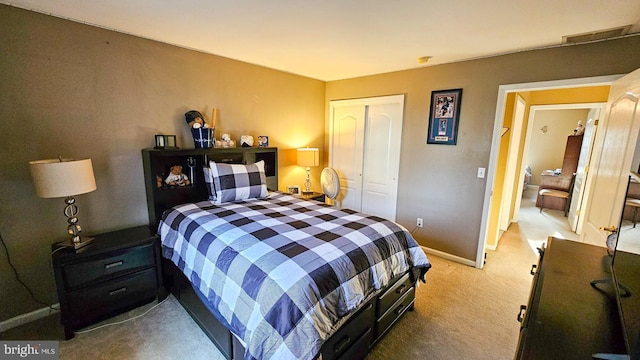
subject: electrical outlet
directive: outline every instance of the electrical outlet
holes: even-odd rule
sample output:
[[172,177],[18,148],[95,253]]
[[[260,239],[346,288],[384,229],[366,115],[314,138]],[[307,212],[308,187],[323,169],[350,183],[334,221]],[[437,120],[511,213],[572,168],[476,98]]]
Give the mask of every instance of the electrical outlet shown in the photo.
[[423,219],[421,218],[417,218],[417,227],[423,227]]

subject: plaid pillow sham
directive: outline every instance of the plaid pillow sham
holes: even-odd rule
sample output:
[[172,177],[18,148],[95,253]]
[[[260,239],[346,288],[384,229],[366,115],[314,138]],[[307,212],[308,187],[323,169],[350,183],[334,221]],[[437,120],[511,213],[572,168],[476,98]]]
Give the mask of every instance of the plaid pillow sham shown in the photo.
[[212,173],[211,175],[211,170],[210,168],[205,166],[203,169],[204,177],[206,185],[208,196],[208,200],[213,201],[217,200],[216,199],[216,193]]
[[219,204],[227,202],[250,199],[251,198],[263,198],[267,196],[268,192],[266,184],[266,177],[264,169],[264,162],[262,160],[253,164],[244,165],[234,164],[225,164],[210,162],[210,174],[213,181],[213,189],[215,196],[214,203]]

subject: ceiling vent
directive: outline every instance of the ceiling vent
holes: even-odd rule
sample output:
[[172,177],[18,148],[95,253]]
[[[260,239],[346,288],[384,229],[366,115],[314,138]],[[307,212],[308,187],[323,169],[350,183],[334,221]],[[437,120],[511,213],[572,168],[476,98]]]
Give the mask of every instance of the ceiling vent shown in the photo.
[[563,36],[562,40],[562,44],[571,44],[587,42],[591,41],[602,40],[626,35],[631,27],[631,25],[621,27],[613,28],[591,32],[573,35]]

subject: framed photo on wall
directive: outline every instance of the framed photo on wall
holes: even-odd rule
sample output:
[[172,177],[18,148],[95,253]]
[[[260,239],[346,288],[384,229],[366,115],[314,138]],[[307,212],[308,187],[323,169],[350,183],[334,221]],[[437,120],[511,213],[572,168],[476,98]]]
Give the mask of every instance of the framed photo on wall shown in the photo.
[[428,129],[427,140],[427,144],[433,144],[456,145],[457,139],[461,101],[462,89],[453,89],[451,90],[446,90],[432,91]]

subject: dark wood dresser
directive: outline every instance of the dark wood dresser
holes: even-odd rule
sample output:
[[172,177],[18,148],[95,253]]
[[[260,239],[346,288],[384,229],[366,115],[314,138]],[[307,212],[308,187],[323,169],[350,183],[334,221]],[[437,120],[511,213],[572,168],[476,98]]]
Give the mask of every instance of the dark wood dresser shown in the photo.
[[625,349],[622,329],[619,318],[615,292],[612,283],[604,283],[595,288],[590,285],[591,281],[601,279],[611,279],[611,258],[605,248],[557,238],[549,238],[547,246],[539,249],[540,254],[539,263],[533,265],[531,272],[534,277],[528,304],[522,306],[518,319],[521,323],[520,337],[515,359],[592,359],[592,355],[600,353],[613,354],[625,354]]
[[147,225],[96,235],[93,243],[76,251],[72,249],[60,249],[57,244],[52,245],[52,259],[61,311],[61,319],[65,332],[65,339],[73,338],[75,330],[151,301],[157,297],[159,301],[165,297],[160,268],[160,250],[158,237]]

